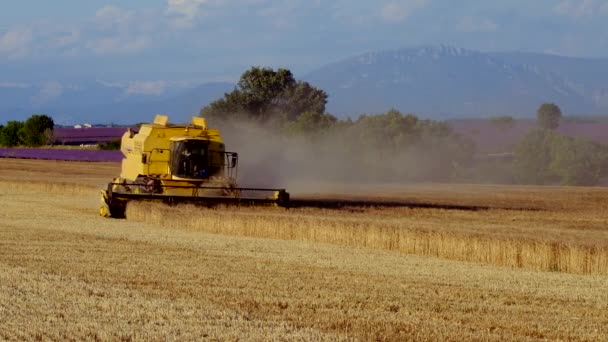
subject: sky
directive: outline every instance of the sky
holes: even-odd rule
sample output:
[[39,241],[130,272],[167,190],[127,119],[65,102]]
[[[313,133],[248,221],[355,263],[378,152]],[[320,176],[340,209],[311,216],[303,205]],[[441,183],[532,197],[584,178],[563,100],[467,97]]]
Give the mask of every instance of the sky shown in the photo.
[[608,58],[608,0],[348,0],[129,0],[113,1],[91,0],[21,0],[1,2],[0,11],[0,83],[6,85],[32,81],[48,81],[60,77],[101,79],[107,82],[144,82],[154,91],[154,85],[179,85],[212,81],[235,81],[242,72],[253,65],[290,68],[296,75],[301,75],[325,64],[366,52],[421,45],[447,45],[483,51],[529,51],[581,57]]

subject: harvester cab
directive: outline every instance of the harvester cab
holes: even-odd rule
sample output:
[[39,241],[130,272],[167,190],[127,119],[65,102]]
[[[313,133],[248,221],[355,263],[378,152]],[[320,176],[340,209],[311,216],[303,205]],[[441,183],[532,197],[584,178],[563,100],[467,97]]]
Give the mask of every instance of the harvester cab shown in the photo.
[[237,185],[238,165],[238,153],[226,151],[224,143],[218,130],[208,128],[204,118],[193,117],[191,123],[187,125],[168,124],[168,116],[158,115],[152,123],[141,125],[139,132],[135,134],[129,129],[121,138],[121,150],[124,156],[121,166],[121,175],[109,183],[107,189],[101,191],[101,199],[100,214],[105,217],[124,217],[127,203],[134,200],[145,201],[157,201],[169,204],[190,203],[212,206],[219,204],[250,205],[272,205],[285,207],[289,206],[289,194],[283,189],[242,188]]

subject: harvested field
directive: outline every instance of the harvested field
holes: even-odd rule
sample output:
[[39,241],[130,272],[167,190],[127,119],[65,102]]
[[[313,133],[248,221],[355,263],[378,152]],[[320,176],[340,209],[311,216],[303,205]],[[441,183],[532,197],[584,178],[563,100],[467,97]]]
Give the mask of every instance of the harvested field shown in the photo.
[[124,156],[120,151],[108,150],[85,149],[65,148],[0,148],[0,158],[12,158],[25,159],[46,160],[69,161],[94,162],[120,162]]
[[[606,255],[608,215],[604,209],[608,194],[605,189],[500,187],[457,185],[419,185],[382,192],[382,197],[363,187],[347,197],[337,188],[327,189],[337,199],[367,198],[413,203],[489,207],[477,211],[415,206],[381,207],[346,206],[338,210],[311,208],[284,209],[222,208],[171,208],[152,203],[129,205],[127,221],[97,218],[97,189],[118,173],[118,165],[2,160],[0,166],[0,340],[122,340],[272,340],[454,340],[518,341],[559,340],[601,341],[608,337],[608,278],[605,264],[590,262],[588,267],[559,269],[557,265],[581,265],[592,256]],[[490,255],[500,243],[539,246],[567,246],[578,251],[595,251],[552,264],[547,272],[543,263],[500,266],[498,261],[462,257],[468,255]],[[407,240],[427,236],[422,250],[408,250]],[[300,198],[321,198],[323,193],[308,193]]]

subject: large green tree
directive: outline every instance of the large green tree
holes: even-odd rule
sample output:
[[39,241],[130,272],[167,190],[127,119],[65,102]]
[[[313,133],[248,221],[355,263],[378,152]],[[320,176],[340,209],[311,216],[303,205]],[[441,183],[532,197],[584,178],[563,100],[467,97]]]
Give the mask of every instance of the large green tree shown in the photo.
[[307,135],[315,137],[319,134],[324,134],[338,122],[337,118],[330,114],[326,114],[315,112],[304,112],[296,120],[286,124],[285,129],[286,132],[293,135]]
[[23,142],[29,146],[40,146],[52,143],[51,139],[54,126],[54,122],[52,118],[46,115],[40,115],[36,114],[27,119],[24,124],[20,134]]
[[369,175],[371,179],[394,180],[448,180],[470,164],[474,151],[473,144],[467,140],[454,133],[449,125],[445,122],[430,120],[422,120],[412,114],[403,114],[397,110],[392,109],[382,114],[372,115],[364,115],[351,123],[335,124],[339,128],[332,131],[343,150],[343,154],[350,157],[347,165],[357,165],[357,169],[365,170],[365,175]]
[[596,185],[602,176],[606,162],[606,155],[605,147],[584,138],[575,138],[564,136],[559,136],[554,142],[552,146],[552,161],[550,166],[554,173],[559,176],[562,184],[567,185],[580,185],[589,186]]
[[17,121],[9,121],[0,132],[0,145],[9,147],[21,145],[22,141],[20,135],[20,133],[23,127],[23,122]]
[[518,143],[515,149],[514,172],[515,177],[520,183],[529,184],[544,184],[553,182],[556,178],[551,169],[552,153],[552,145],[558,134],[548,130],[539,129],[530,132]]
[[561,109],[554,103],[543,103],[537,111],[537,121],[539,126],[544,129],[548,129],[555,130],[559,125],[562,115]]
[[385,150],[389,148],[405,147],[419,140],[419,120],[414,114],[403,114],[394,108],[382,114],[370,115],[362,115],[349,130],[356,135],[356,140],[364,144]]
[[223,98],[213,102],[201,110],[200,115],[208,118],[229,120],[240,117],[244,117],[260,121],[279,120],[295,121],[301,114],[306,112],[324,114],[328,96],[325,92],[303,81],[296,81],[290,70],[284,69],[274,70],[270,68],[254,67],[242,74],[237,86],[232,92],[225,94]]
[[608,152],[607,147],[583,138],[574,138],[558,134],[550,130],[539,129],[531,132],[516,146],[514,168],[516,179],[523,183],[534,184],[552,184],[560,182],[565,185],[596,185],[608,170]]

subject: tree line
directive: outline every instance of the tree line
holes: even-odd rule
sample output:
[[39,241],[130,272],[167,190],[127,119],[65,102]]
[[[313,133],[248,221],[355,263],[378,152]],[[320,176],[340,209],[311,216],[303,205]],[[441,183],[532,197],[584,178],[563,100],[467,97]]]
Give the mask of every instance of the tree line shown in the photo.
[[[562,118],[561,109],[554,103],[544,103],[537,109],[537,120],[538,128],[528,133],[514,148],[513,154],[507,158],[498,158],[479,162],[476,158],[476,147],[469,137],[456,134],[446,121],[424,120],[413,114],[405,114],[393,109],[381,114],[363,115],[355,119],[339,119],[325,111],[328,95],[323,91],[306,82],[296,80],[289,70],[253,67],[242,75],[235,89],[216,101],[201,109],[200,114],[221,127],[228,127],[236,122],[253,122],[274,134],[273,139],[283,139],[276,142],[281,143],[295,139],[309,147],[311,156],[319,160],[339,159],[344,168],[340,174],[347,177],[389,180],[478,181],[525,184],[595,185],[604,177],[608,176],[608,147],[584,138],[573,138],[559,134],[556,130]],[[514,126],[515,120],[507,115],[492,120],[504,129],[509,129]],[[365,170],[359,174],[352,170]]]
[[520,183],[535,184],[551,184],[560,183],[566,185],[596,185],[603,177],[608,176],[608,146],[597,143],[586,138],[564,136],[555,131],[562,118],[562,113],[558,106],[552,103],[545,103],[538,108],[537,118],[539,128],[528,133],[517,145],[515,149],[514,172],[515,180]]
[[33,115],[23,122],[21,121],[9,121],[4,125],[0,125],[0,146],[12,147],[15,146],[26,146],[35,147],[45,145],[51,145],[54,139],[53,136],[54,122],[52,118],[46,115],[37,114]]
[[[323,176],[345,179],[377,181],[451,181],[538,184],[595,185],[608,175],[608,146],[583,138],[574,138],[562,135],[556,131],[562,119],[562,112],[556,104],[544,103],[537,110],[537,126],[515,145],[512,153],[503,158],[480,158],[470,137],[458,134],[444,121],[422,119],[413,114],[405,114],[394,109],[384,113],[362,115],[355,119],[340,119],[326,111],[328,95],[323,90],[303,81],[296,80],[289,70],[254,67],[242,74],[234,90],[201,109],[200,114],[224,132],[234,131],[237,125],[245,122],[254,125],[265,132],[262,136],[272,140],[273,144],[296,146],[301,159],[311,159],[315,165],[313,170]],[[53,143],[53,118],[46,115],[36,114],[24,121],[10,121],[0,128],[0,146],[39,146]],[[492,122],[502,129],[511,129],[515,124],[515,119],[509,116],[493,117]]]

